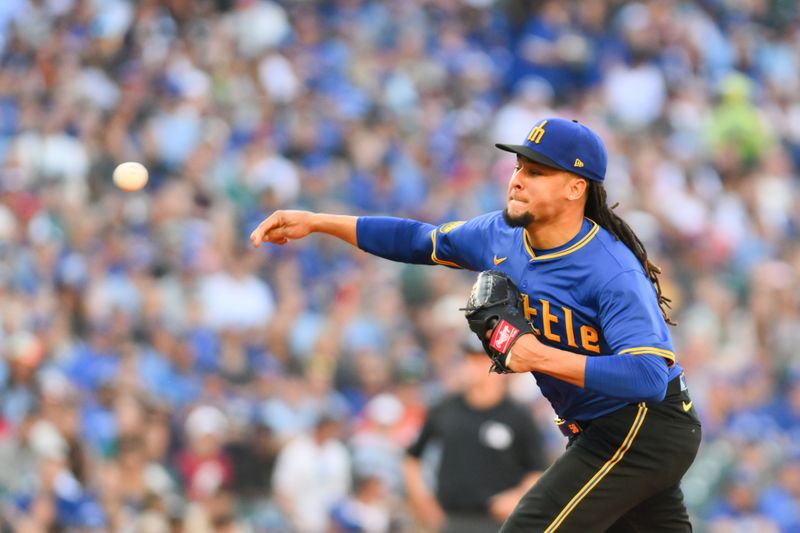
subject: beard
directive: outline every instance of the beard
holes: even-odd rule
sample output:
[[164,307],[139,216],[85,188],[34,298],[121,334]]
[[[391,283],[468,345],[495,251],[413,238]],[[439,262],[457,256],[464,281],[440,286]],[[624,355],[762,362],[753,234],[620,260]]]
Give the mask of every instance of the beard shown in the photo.
[[526,212],[522,214],[517,216],[512,216],[509,212],[507,207],[502,213],[503,218],[507,225],[513,228],[522,227],[522,228],[526,227],[531,224],[534,220],[534,216],[530,212]]

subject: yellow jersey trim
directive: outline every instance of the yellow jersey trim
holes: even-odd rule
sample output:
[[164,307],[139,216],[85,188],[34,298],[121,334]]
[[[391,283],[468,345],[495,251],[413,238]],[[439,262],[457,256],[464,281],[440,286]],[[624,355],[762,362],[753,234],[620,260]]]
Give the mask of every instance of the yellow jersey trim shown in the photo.
[[667,359],[668,363],[668,366],[672,366],[675,361],[675,353],[666,349],[647,346],[643,346],[641,347],[635,347],[623,349],[618,353],[622,354],[639,355],[649,353],[657,355]]
[[600,469],[578,492],[567,504],[556,517],[552,523],[544,530],[544,533],[551,533],[557,529],[580,502],[611,470],[620,461],[631,446],[638,432],[642,426],[648,410],[646,404],[643,402],[638,404],[638,410],[633,423],[627,435],[620,446],[613,455]]
[[431,232],[431,238],[433,247],[431,257],[432,261],[436,264],[458,268],[462,268],[461,266],[453,262],[443,260],[439,259],[436,255],[436,236],[438,229],[438,227]]
[[523,238],[526,250],[531,257],[531,260],[546,260],[561,257],[572,253],[583,247],[591,241],[596,236],[600,229],[600,227],[597,223],[590,219],[586,218],[592,225],[589,231],[577,242],[565,249],[560,251],[546,254],[540,256],[536,256],[529,242],[528,237],[527,230],[523,230]]
[[523,229],[523,240],[525,248],[528,254],[530,255],[531,259],[536,259],[536,256],[531,246],[530,245],[528,237],[527,229]]

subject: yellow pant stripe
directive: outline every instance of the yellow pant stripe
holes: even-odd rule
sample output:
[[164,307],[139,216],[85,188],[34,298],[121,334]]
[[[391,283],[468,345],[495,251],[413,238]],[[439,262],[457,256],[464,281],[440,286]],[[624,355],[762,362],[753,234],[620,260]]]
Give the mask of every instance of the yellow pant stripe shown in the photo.
[[579,491],[562,510],[553,521],[546,529],[544,533],[551,533],[555,531],[580,502],[608,473],[622,458],[632,444],[636,436],[644,421],[647,411],[646,403],[640,403],[638,411],[633,423],[627,435],[620,446],[611,458],[603,466]]

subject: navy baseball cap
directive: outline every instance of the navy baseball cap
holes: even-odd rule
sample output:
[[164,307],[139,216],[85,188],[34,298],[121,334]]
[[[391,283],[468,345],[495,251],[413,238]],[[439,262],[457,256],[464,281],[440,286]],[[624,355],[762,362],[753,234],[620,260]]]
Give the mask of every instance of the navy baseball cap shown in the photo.
[[542,120],[532,128],[522,144],[518,145],[498,143],[496,147],[508,152],[512,152],[544,165],[571,172],[587,179],[602,183],[605,177],[607,164],[607,153],[604,143],[596,133],[578,121],[558,118],[548,118]]

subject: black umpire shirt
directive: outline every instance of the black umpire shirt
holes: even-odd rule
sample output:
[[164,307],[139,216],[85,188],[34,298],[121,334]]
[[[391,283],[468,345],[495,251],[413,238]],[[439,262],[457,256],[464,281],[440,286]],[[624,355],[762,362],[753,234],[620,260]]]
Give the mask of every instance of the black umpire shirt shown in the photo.
[[437,444],[441,447],[441,456],[437,476],[437,499],[447,513],[486,513],[488,500],[494,495],[515,486],[530,472],[545,469],[546,465],[541,436],[529,412],[522,406],[505,397],[498,405],[481,410],[469,406],[461,395],[454,395],[444,399],[430,410],[417,440],[407,449],[410,455],[420,459],[428,445]]

